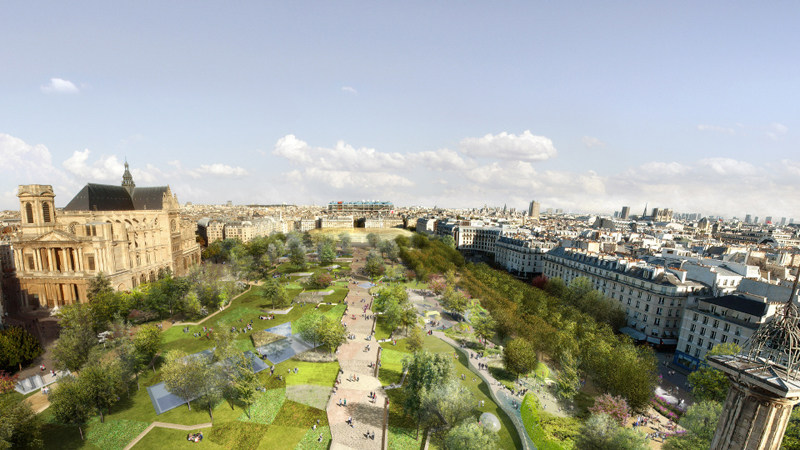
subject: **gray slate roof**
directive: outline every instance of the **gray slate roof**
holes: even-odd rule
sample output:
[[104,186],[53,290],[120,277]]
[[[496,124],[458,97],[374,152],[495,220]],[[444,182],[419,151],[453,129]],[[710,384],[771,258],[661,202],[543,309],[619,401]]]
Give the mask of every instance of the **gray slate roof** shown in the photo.
[[89,183],[64,207],[64,211],[119,211],[142,210],[159,210],[163,208],[163,195],[167,190],[168,186],[152,187],[140,187],[134,188],[132,197],[124,187],[120,186],[97,184]]

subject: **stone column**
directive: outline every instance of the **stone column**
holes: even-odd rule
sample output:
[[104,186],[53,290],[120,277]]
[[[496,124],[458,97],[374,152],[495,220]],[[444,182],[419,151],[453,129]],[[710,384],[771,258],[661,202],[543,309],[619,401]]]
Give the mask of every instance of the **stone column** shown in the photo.
[[794,405],[800,402],[800,398],[787,398],[779,397],[755,386],[732,381],[728,395],[710,447],[711,450],[779,450],[786,427]]
[[77,261],[78,271],[82,272],[84,271],[83,250],[82,248],[78,248],[77,251]]

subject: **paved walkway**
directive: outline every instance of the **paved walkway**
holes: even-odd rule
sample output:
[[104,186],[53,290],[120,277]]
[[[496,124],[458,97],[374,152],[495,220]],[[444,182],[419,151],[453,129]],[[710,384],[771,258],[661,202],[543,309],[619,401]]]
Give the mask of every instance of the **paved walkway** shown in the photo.
[[[332,396],[327,411],[332,437],[331,450],[380,450],[383,438],[384,407],[387,397],[375,375],[374,367],[380,346],[373,340],[365,340],[372,332],[374,320],[365,320],[363,307],[369,305],[372,298],[367,290],[350,283],[347,299],[348,310],[343,320],[349,332],[355,335],[355,339],[350,339],[339,348],[338,360],[343,373],[339,375],[338,389]],[[359,259],[352,266],[354,272],[363,265],[367,253],[362,249],[354,249],[354,259]],[[377,395],[374,401],[368,397],[370,393]],[[347,406],[340,406],[338,402],[346,400]],[[348,419],[353,419],[353,425],[347,423]],[[365,315],[372,315],[372,311],[367,310]],[[374,434],[374,439],[365,436]]]
[[212,427],[212,422],[194,425],[182,425],[169,423],[159,422],[154,422],[150,425],[141,433],[130,443],[122,450],[129,450],[135,446],[147,433],[155,427],[174,429],[188,431],[199,429],[208,428]]

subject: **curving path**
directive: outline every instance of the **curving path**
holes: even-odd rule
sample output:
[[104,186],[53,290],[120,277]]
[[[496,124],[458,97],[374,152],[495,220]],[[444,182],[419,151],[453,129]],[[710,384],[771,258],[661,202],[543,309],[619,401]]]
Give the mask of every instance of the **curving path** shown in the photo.
[[211,422],[201,424],[193,425],[182,425],[170,423],[158,422],[154,422],[150,425],[131,442],[122,450],[129,450],[135,446],[147,433],[155,427],[174,429],[188,431],[199,429],[208,428],[213,427]]
[[[328,419],[332,435],[331,450],[381,450],[384,438],[383,428],[384,420],[384,407],[387,397],[375,375],[374,364],[377,360],[379,345],[373,340],[365,340],[372,332],[374,320],[366,320],[363,316],[363,306],[369,305],[371,297],[366,289],[350,283],[348,295],[345,300],[348,305],[347,314],[342,318],[349,332],[355,335],[355,339],[349,340],[339,348],[338,361],[343,372],[339,376],[338,390],[332,395],[327,411]],[[355,248],[354,253],[354,261],[351,267],[354,273],[362,266],[366,253],[363,249]],[[339,406],[339,400],[347,399],[347,406]],[[375,401],[368,398],[371,392],[376,393]],[[368,432],[375,435],[374,439],[366,437]],[[353,418],[353,425],[346,423],[349,418]],[[371,311],[367,310],[366,315],[372,315]]]

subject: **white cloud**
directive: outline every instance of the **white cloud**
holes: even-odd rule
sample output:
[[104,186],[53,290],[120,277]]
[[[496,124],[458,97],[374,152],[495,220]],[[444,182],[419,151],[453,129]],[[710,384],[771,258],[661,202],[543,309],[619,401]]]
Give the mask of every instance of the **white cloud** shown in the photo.
[[209,165],[203,164],[195,171],[204,175],[209,175],[225,177],[240,177],[250,175],[246,169],[239,167],[234,167],[219,163]]
[[311,147],[305,142],[298,139],[293,135],[287,135],[277,141],[272,154],[285,158],[295,165],[312,166],[318,169],[329,170],[345,170],[362,172],[396,170],[405,170],[407,165],[406,157],[399,153],[390,153],[380,152],[371,148],[356,148],[339,140],[333,148],[317,147]]
[[90,164],[87,164],[91,151],[86,149],[83,151],[74,151],[72,156],[63,162],[62,165],[68,172],[82,179],[98,181],[109,181],[119,179],[124,170],[124,165],[114,156],[101,155],[100,159]]
[[706,158],[698,161],[697,164],[700,168],[706,168],[710,169],[715,173],[719,175],[732,176],[739,176],[756,175],[757,170],[752,164],[728,158]]
[[63,94],[74,94],[79,92],[78,88],[75,84],[70,81],[59,78],[51,78],[50,83],[46,85],[40,87],[41,91],[48,94],[52,93]]
[[48,148],[41,144],[33,146],[26,143],[20,139],[9,135],[0,133],[0,170],[5,170],[11,172],[16,172],[28,170],[35,170],[52,166],[52,158]]
[[[301,177],[304,183],[318,183],[338,189],[349,188],[358,188],[366,192],[373,189],[389,187],[413,187],[415,184],[410,180],[402,176],[385,172],[362,173],[349,171],[325,170],[311,167],[305,170]],[[297,174],[293,174],[293,178],[297,179]]]
[[583,136],[582,141],[584,145],[588,148],[598,147],[603,148],[605,147],[605,143],[601,140],[599,138],[587,136]]
[[[735,133],[734,128],[717,126],[713,125],[702,124],[697,126],[698,131],[709,131],[722,133],[734,135]],[[740,123],[736,125],[741,125]]]
[[767,137],[774,140],[778,140],[780,136],[788,132],[788,127],[782,124],[778,123],[772,123],[767,127],[767,131],[765,133]]
[[355,88],[347,86],[341,88],[341,91],[348,93],[357,95],[358,93],[358,92]]
[[460,150],[467,156],[529,161],[544,161],[555,157],[557,152],[551,140],[543,136],[534,135],[527,130],[519,136],[503,132],[496,135],[488,134],[479,138],[465,138],[460,143]]
[[408,160],[415,164],[428,169],[440,171],[445,170],[465,170],[476,166],[475,160],[465,160],[455,151],[447,149],[441,149],[434,151],[424,151],[417,153],[408,154]]

